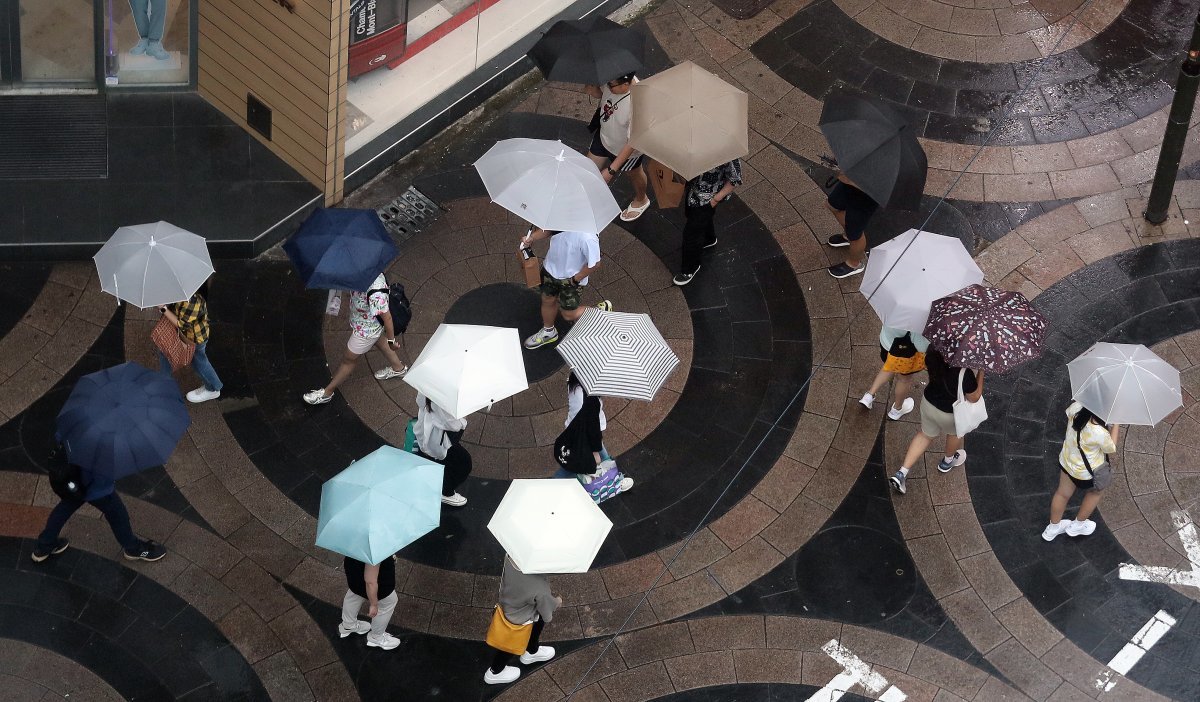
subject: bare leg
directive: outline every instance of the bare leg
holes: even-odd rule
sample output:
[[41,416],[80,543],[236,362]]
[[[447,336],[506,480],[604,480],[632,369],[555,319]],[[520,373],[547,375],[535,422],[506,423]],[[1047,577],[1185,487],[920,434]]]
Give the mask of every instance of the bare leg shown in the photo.
[[647,188],[648,184],[647,176],[641,164],[628,172],[629,179],[634,189],[634,197],[630,204],[633,206],[639,207],[648,202]]
[[904,459],[903,467],[911,469],[917,460],[921,458],[932,441],[935,437],[931,437],[918,430],[913,438]]
[[405,366],[392,346],[388,344],[386,340],[382,334],[377,340],[375,346],[382,352],[392,369],[397,372],[404,370]]
[[945,447],[945,457],[952,457],[963,445],[963,437],[947,435]]
[[888,381],[892,377],[893,373],[888,371],[880,370],[876,376],[873,383],[867,392],[873,396],[878,394],[880,390]]
[[331,396],[337,387],[348,378],[353,371],[360,357],[347,349],[344,353],[342,361],[332,378],[330,382],[323,390],[324,396]]
[[892,407],[897,410],[901,410],[904,403],[910,396],[913,387],[913,383],[911,375],[898,374],[896,378],[894,386],[894,397]]
[[[848,253],[845,260],[846,264],[852,267],[857,267],[861,265],[867,249],[867,240],[865,234],[850,243]],[[844,221],[844,213],[842,218]]]
[[602,170],[608,163],[608,158],[603,156],[598,156],[589,152],[585,155],[596,165],[598,170]]
[[572,310],[559,310],[564,320],[571,321],[577,320],[586,311],[587,307],[581,304],[580,306]]
[[1061,520],[1066,507],[1076,488],[1066,474],[1060,471],[1060,476],[1059,484],[1052,498],[1050,513],[1050,522],[1056,524]]
[[1076,521],[1084,521],[1089,519],[1102,497],[1103,491],[1094,489],[1085,492],[1080,509],[1076,517]]
[[559,309],[558,301],[557,297],[542,295],[541,314],[544,327],[548,329],[554,327],[558,315]]

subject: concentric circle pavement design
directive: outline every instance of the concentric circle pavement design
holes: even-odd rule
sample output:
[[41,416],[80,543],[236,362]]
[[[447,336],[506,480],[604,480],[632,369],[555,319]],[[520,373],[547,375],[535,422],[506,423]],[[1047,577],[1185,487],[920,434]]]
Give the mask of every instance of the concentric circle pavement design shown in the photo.
[[103,700],[109,702],[119,702],[124,699],[114,688],[85,667],[49,649],[9,638],[0,638],[0,685],[9,699],[34,701],[53,698],[68,699]]

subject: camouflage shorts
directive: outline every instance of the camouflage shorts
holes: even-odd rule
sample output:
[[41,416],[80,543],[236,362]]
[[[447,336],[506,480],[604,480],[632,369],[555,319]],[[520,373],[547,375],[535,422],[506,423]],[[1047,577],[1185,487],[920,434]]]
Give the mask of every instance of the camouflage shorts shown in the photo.
[[574,283],[569,279],[563,280],[554,278],[543,268],[541,272],[541,282],[539,289],[542,295],[549,297],[557,297],[561,310],[575,310],[581,305],[582,286]]

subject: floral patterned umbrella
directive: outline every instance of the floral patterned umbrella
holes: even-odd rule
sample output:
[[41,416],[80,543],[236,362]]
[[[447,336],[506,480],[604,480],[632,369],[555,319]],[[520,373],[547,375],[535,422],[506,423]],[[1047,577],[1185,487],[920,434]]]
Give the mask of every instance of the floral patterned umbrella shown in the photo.
[[953,294],[934,301],[923,334],[952,366],[1003,372],[1040,355],[1047,328],[1047,321],[1021,293],[973,284]]

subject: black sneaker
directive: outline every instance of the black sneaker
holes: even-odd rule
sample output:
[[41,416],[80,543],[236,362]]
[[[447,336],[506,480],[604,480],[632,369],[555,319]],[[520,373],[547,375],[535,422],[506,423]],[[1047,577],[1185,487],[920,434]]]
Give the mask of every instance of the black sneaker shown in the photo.
[[851,244],[844,234],[838,233],[828,237],[827,244],[832,247],[837,248],[847,247]]
[[718,239],[714,237],[710,242],[704,244],[702,248],[705,249],[711,248],[716,246],[718,242]]
[[678,286],[684,286],[690,283],[696,275],[699,269],[698,267],[697,270],[691,273],[681,273],[674,276],[672,282]]
[[129,560],[140,560],[150,562],[161,560],[166,554],[166,549],[162,546],[151,540],[147,540],[137,549],[132,551],[128,550],[124,550],[124,557]]
[[829,274],[835,278],[842,279],[861,274],[865,268],[865,264],[861,264],[857,267],[853,267],[843,262],[828,267]]
[[44,548],[36,545],[31,555],[32,562],[39,563],[46,561],[49,557],[60,554],[66,550],[69,546],[69,540],[65,538],[59,538],[53,546],[48,548]]

